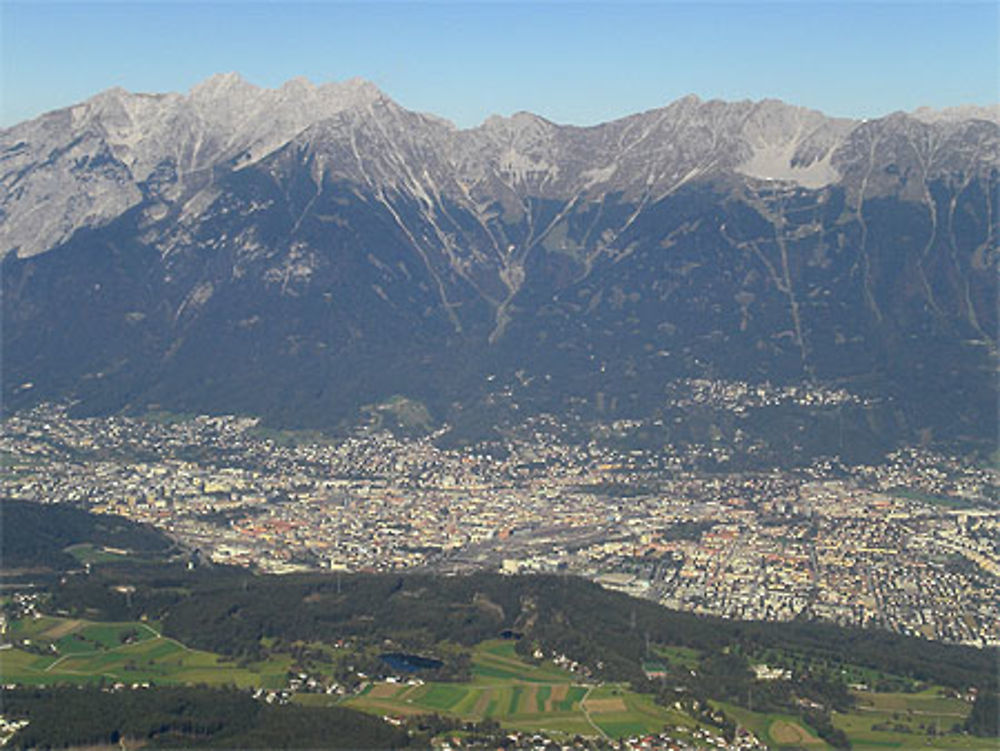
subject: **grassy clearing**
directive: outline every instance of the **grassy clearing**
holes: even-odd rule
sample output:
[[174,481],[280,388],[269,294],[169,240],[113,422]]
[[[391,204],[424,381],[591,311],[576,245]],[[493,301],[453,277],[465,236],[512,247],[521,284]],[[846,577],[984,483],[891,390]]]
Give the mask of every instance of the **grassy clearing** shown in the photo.
[[885,712],[899,712],[909,714],[931,714],[964,718],[970,712],[970,705],[963,700],[944,696],[934,689],[929,689],[922,692],[914,693],[879,693],[859,692],[854,694],[859,708]]
[[127,554],[110,552],[104,549],[98,548],[90,543],[83,543],[66,547],[63,552],[70,553],[81,565],[90,564],[96,564],[121,561],[127,558]]
[[660,646],[653,649],[654,654],[671,665],[678,665],[690,669],[697,668],[699,660],[701,656],[701,652],[694,649],[683,647],[670,647]]

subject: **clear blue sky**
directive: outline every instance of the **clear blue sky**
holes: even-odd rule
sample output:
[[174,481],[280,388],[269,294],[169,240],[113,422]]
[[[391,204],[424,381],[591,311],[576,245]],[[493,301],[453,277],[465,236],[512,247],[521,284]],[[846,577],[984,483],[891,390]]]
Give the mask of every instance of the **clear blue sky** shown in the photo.
[[254,84],[272,87],[300,74],[318,82],[361,76],[373,81],[403,106],[444,116],[464,127],[479,124],[488,114],[530,110],[561,123],[589,124],[662,105],[685,94],[728,99],[775,97],[837,115],[866,117],[924,105],[941,106],[998,101],[1000,19],[996,0],[973,2],[749,2],[501,2],[497,3],[403,2],[165,2],[61,3],[0,1],[0,123],[7,125],[79,101],[116,84],[133,91],[184,91],[214,72],[237,71]]

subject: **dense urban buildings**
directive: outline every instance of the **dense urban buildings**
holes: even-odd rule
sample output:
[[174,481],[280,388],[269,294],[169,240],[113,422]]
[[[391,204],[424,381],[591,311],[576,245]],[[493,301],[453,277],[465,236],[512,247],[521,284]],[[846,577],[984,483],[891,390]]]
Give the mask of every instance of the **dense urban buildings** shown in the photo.
[[[498,445],[445,450],[436,446],[440,433],[414,438],[397,437],[372,423],[339,440],[263,429],[254,419],[230,416],[70,418],[64,405],[47,405],[6,418],[0,443],[5,469],[0,490],[4,497],[76,505],[149,523],[169,533],[191,552],[193,566],[212,561],[275,572],[311,569],[378,571],[416,569],[447,572],[482,569],[573,573],[674,608],[747,620],[822,619],[979,646],[1000,644],[1000,509],[995,498],[1000,479],[997,469],[920,449],[898,450],[877,466],[848,466],[829,459],[805,468],[759,472],[709,472],[698,467],[711,446],[667,447],[661,451],[624,450],[598,439],[579,445],[561,439],[566,426],[550,415],[528,420]],[[700,382],[689,391],[736,411],[752,401],[793,397],[741,384]],[[820,400],[848,397],[802,391],[795,399]],[[601,427],[608,436],[629,427],[618,421]]]

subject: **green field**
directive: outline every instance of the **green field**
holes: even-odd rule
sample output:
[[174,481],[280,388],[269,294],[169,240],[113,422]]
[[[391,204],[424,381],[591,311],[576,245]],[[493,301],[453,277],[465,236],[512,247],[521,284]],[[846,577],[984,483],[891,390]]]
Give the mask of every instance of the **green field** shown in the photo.
[[131,683],[233,685],[241,687],[280,688],[284,686],[291,659],[282,657],[241,667],[214,654],[189,648],[174,640],[162,636],[149,625],[141,622],[101,623],[77,619],[43,616],[15,621],[10,626],[10,639],[24,646],[0,651],[0,683],[15,683],[27,685],[83,684],[104,681]]
[[[961,725],[970,710],[970,705],[959,699],[946,698],[933,689],[919,693],[889,693],[855,692],[857,707],[848,714],[833,713],[833,724],[846,733],[856,751],[886,751],[890,749],[966,749],[979,751],[1000,748],[1000,740],[988,740],[950,731],[955,724]],[[785,714],[752,712],[730,704],[716,703],[729,717],[752,731],[772,748],[824,749],[829,747],[799,718]],[[928,729],[933,729],[934,735],[928,735]]]
[[692,648],[669,646],[658,646],[653,649],[654,654],[665,662],[671,665],[680,666],[689,669],[694,669],[698,667],[698,663],[701,656],[701,652]]
[[[347,706],[378,714],[409,715],[437,712],[468,720],[495,719],[507,727],[528,730],[544,730],[555,734],[616,737],[661,731],[665,725],[694,725],[686,715],[656,705],[652,699],[613,685],[593,686],[580,683],[578,677],[550,664],[532,665],[525,662],[515,653],[513,642],[490,641],[479,644],[472,656],[473,681],[466,683],[428,683],[420,685],[381,682],[370,685],[362,694],[346,701]],[[305,700],[312,703],[323,700]]]
[[778,749],[787,748],[828,749],[828,745],[815,735],[814,731],[803,723],[801,719],[791,715],[780,713],[767,713],[751,712],[741,707],[721,702],[713,702],[740,725],[749,729],[760,739],[770,747]]
[[856,693],[857,707],[849,714],[834,714],[833,724],[847,733],[856,749],[906,749],[915,748],[960,749],[1000,749],[1000,739],[989,740],[950,732],[955,724],[961,725],[970,712],[970,705],[961,700],[941,696],[934,688],[920,693]]

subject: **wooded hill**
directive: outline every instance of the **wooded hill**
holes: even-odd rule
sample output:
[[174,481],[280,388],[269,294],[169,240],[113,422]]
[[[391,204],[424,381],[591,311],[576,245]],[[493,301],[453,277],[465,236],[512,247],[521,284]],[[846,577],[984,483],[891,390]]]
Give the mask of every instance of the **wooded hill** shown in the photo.
[[164,688],[111,692],[100,689],[62,688],[4,691],[4,713],[10,718],[27,719],[30,723],[11,740],[12,748],[57,748],[104,744],[139,743],[157,748],[330,748],[337,749],[408,747],[413,740],[406,730],[394,727],[378,718],[341,707],[312,708],[293,705],[269,705],[254,700],[247,692],[201,688]]
[[[654,603],[604,589],[590,581],[566,576],[504,576],[486,573],[447,577],[424,574],[396,575],[384,574],[260,576],[229,568],[186,570],[161,567],[107,567],[88,577],[73,577],[54,591],[54,604],[65,610],[113,620],[135,619],[145,615],[162,621],[165,633],[189,645],[233,656],[259,657],[264,649],[262,638],[324,642],[345,637],[391,638],[409,648],[420,649],[445,641],[468,646],[508,630],[524,634],[518,650],[529,655],[536,646],[549,654],[561,653],[589,667],[606,680],[645,681],[641,666],[652,645],[684,646],[710,653],[735,652],[748,655],[772,648],[791,649],[922,681],[964,690],[971,686],[995,691],[997,651],[945,644],[868,629],[845,628],[829,624],[803,621],[786,623],[738,622],[672,611]],[[137,587],[129,602],[112,588],[123,583]]]
[[64,549],[73,545],[87,543],[97,546],[107,546],[144,555],[163,555],[173,544],[170,539],[154,528],[114,515],[98,515],[66,505],[43,504],[0,498],[0,569],[41,568],[63,570],[80,566],[79,562]]

